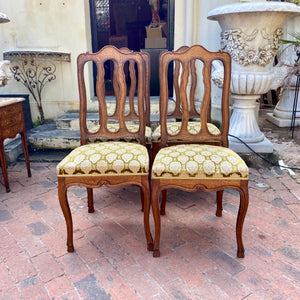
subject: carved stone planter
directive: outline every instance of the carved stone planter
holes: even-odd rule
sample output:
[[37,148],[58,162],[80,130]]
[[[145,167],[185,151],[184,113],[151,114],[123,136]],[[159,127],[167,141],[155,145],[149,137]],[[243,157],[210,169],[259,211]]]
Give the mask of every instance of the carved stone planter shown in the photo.
[[[232,98],[234,102],[233,107],[233,111],[230,122],[230,128],[229,133],[237,137],[247,143],[256,151],[262,153],[269,153],[273,152],[273,145],[264,135],[260,130],[255,117],[255,112],[260,95],[280,86],[287,72],[286,67],[276,68],[273,67],[273,61],[279,47],[279,41],[283,34],[283,26],[288,18],[300,13],[300,8],[295,5],[290,3],[270,2],[254,2],[250,3],[236,3],[219,7],[209,12],[208,19],[218,21],[222,29],[221,38],[221,49],[230,53],[232,57],[232,77],[231,88]],[[248,152],[251,151],[237,139],[230,137],[230,148],[238,152]]]
[[[8,83],[7,82],[11,77],[12,76],[10,70],[10,62],[6,60],[4,61],[0,61],[0,87],[4,86]],[[5,14],[1,13],[0,14],[0,23],[6,23],[10,21],[8,17]]]
[[[279,127],[290,127],[291,125],[292,113],[293,109],[297,77],[293,74],[287,81],[286,85],[283,88],[281,98],[277,104],[273,112],[267,114],[267,119],[271,122]],[[279,62],[288,66],[292,67],[297,57],[296,53],[296,49],[300,52],[300,48],[297,44],[298,48],[291,44],[290,46],[286,47],[278,57]],[[298,98],[298,104],[296,108],[296,113],[295,126],[300,126],[300,102]]]

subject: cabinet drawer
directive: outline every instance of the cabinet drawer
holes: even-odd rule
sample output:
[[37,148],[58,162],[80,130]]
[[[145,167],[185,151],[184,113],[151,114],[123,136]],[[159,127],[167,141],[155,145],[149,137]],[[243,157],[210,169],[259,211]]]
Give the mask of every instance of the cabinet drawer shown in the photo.
[[0,121],[0,127],[3,128],[9,127],[13,125],[15,125],[20,126],[17,124],[22,124],[22,118],[23,116],[19,114],[20,115],[12,115],[8,116],[5,118],[1,118]]
[[5,107],[1,108],[0,113],[0,119],[6,118],[11,116],[14,115],[23,115],[22,104],[20,103],[16,103],[18,104],[10,105],[9,105]]

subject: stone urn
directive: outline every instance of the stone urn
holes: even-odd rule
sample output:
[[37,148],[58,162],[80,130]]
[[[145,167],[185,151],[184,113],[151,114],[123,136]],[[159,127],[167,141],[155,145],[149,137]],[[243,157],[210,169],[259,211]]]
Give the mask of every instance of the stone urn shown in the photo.
[[[294,75],[293,65],[298,58],[297,53],[300,54],[300,45],[289,45],[282,50],[277,56],[280,64],[289,66],[290,72],[285,81],[283,86],[282,93],[280,100],[272,113],[267,113],[267,119],[271,122],[279,127],[290,127],[292,118],[293,110],[295,103],[294,102],[295,98],[296,86],[297,76]],[[298,99],[297,103],[295,115],[295,126],[300,126],[300,100]],[[299,66],[297,69],[300,70]]]
[[[7,60],[3,60],[5,61],[0,61],[0,87],[6,85],[8,80],[12,77],[12,75],[10,69],[10,62]],[[8,17],[4,14],[0,12],[0,23],[6,23],[10,21]]]
[[[221,49],[230,53],[232,58],[231,97],[233,101],[233,112],[230,120],[229,139],[230,148],[238,152],[251,152],[240,140],[244,141],[254,150],[261,153],[273,153],[273,145],[264,135],[261,131],[256,120],[257,101],[261,95],[282,85],[283,80],[287,73],[287,66],[273,67],[274,58],[279,48],[279,43],[283,33],[283,27],[287,20],[293,16],[300,14],[300,7],[290,3],[272,2],[250,2],[248,3],[237,3],[218,7],[209,12],[207,18],[218,22],[222,30],[221,35]],[[216,66],[216,78],[221,74],[220,70],[221,66]],[[219,77],[216,82],[222,81]]]

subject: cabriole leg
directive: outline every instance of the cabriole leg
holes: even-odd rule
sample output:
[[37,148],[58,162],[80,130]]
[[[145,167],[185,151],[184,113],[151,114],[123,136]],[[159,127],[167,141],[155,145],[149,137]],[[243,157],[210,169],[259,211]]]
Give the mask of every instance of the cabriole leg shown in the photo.
[[246,186],[244,186],[240,192],[240,203],[237,220],[236,227],[237,248],[237,257],[242,258],[244,257],[244,248],[242,238],[242,233],[244,221],[247,212],[249,200],[248,188],[248,184],[246,181]]
[[65,182],[63,178],[58,177],[58,195],[60,204],[63,214],[65,218],[67,230],[67,251],[70,252],[74,252],[73,237],[73,229],[72,218],[70,209],[67,198],[67,190],[65,186]]
[[159,206],[159,196],[160,192],[159,187],[159,181],[158,181],[154,179],[152,181],[152,186],[151,201],[153,214],[155,225],[155,235],[154,244],[153,257],[159,257],[160,255],[159,247],[160,239],[161,224]]

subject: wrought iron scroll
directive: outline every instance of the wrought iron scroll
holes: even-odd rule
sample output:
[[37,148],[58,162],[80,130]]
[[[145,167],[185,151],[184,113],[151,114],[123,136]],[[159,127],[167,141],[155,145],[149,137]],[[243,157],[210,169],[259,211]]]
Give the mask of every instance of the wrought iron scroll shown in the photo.
[[[298,103],[299,92],[300,86],[300,72],[298,72],[294,74],[297,77],[295,89],[294,100],[293,105],[291,122],[290,129],[292,132],[292,138],[294,138],[294,131],[295,127],[296,117],[297,112],[300,112],[300,111],[297,111]],[[300,63],[298,62],[300,59],[300,51],[298,50],[297,49],[296,56],[297,54],[297,59],[295,64]]]
[[45,119],[42,103],[42,93],[46,85],[56,79],[55,70],[56,72],[56,66],[54,60],[66,61],[70,61],[70,55],[65,53],[58,52],[24,51],[8,51],[4,53],[4,58],[11,61],[11,71],[15,80],[23,84],[28,90],[34,99],[37,105],[38,109],[40,115],[41,123],[44,123]]

